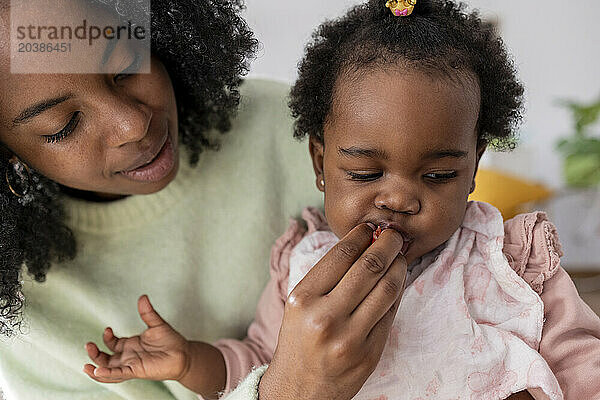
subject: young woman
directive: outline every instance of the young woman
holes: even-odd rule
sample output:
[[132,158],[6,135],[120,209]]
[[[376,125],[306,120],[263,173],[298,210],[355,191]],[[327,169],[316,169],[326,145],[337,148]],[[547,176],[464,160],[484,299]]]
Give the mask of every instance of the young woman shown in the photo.
[[242,337],[252,318],[258,297],[268,278],[268,256],[271,242],[285,225],[286,218],[300,212],[300,205],[318,203],[318,195],[311,190],[311,174],[304,149],[289,138],[292,124],[285,104],[286,86],[262,81],[240,82],[257,42],[238,13],[241,1],[152,1],[152,54],[150,74],[132,74],[126,54],[115,51],[109,61],[124,67],[119,74],[14,74],[9,70],[9,1],[2,0],[0,10],[0,225],[0,387],[8,399],[189,399],[197,397],[175,382],[137,382],[111,387],[91,381],[80,369],[88,354],[80,344],[96,335],[100,326],[120,320],[114,327],[120,334],[133,334],[141,329],[130,306],[140,292],[148,292],[166,307],[160,309],[187,335],[209,341],[225,336]]

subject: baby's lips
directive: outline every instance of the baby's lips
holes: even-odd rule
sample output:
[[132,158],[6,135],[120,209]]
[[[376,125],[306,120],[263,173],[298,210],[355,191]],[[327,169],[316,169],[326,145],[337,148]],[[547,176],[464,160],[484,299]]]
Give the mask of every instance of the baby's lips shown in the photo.
[[[390,227],[388,228],[386,226],[383,230],[381,226],[378,226],[376,230],[374,230],[371,244],[373,244],[379,237],[384,229],[393,229],[395,229]],[[400,252],[400,254],[405,255],[406,251],[410,242],[405,239],[404,235],[401,234],[403,241],[403,246]]]

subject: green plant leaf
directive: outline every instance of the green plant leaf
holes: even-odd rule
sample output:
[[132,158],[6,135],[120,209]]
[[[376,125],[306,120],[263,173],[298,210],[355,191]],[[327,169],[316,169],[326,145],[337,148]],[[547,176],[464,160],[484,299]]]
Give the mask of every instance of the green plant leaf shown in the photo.
[[600,183],[600,139],[590,136],[588,131],[589,127],[597,121],[600,117],[600,100],[587,104],[563,100],[559,103],[570,110],[573,118],[574,126],[574,133],[569,137],[559,139],[556,143],[556,149],[564,156],[563,167],[563,171],[567,184],[571,186],[584,187],[594,186]]
[[596,185],[600,183],[600,153],[589,153],[587,154],[572,154],[566,157],[563,168],[565,178],[568,185],[579,187],[588,187]]
[[599,100],[590,104],[585,104],[569,101],[564,101],[560,103],[567,107],[571,111],[575,124],[575,131],[576,135],[581,136],[586,133],[586,128],[596,122],[600,117],[600,100]]
[[574,154],[596,154],[600,155],[600,139],[588,137],[573,137],[566,139],[562,139],[558,141],[556,147],[563,155],[568,156]]

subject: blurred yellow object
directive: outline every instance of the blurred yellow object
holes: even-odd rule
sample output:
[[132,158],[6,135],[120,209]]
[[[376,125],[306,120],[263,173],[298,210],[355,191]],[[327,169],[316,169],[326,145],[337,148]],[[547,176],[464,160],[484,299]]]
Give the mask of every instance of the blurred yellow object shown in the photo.
[[553,194],[551,190],[543,185],[493,170],[479,169],[476,178],[476,190],[469,196],[469,200],[483,201],[491,204],[500,210],[504,220],[512,218],[516,215],[527,210],[523,207],[525,203],[529,203],[535,201],[541,201],[549,197]]

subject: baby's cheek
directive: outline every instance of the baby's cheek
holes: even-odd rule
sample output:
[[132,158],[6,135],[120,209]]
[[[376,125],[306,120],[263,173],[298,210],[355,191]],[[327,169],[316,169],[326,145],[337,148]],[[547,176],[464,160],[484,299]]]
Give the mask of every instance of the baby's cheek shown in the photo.
[[464,211],[458,207],[440,207],[437,213],[435,213],[429,217],[428,230],[430,233],[429,239],[431,242],[428,247],[434,248],[448,240],[461,225],[464,217]]
[[356,226],[361,223],[365,212],[359,213],[360,210],[366,210],[363,205],[361,205],[355,201],[349,196],[328,196],[326,193],[325,200],[325,213],[329,226],[335,235],[340,238],[344,237],[349,232]]

